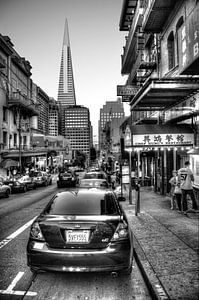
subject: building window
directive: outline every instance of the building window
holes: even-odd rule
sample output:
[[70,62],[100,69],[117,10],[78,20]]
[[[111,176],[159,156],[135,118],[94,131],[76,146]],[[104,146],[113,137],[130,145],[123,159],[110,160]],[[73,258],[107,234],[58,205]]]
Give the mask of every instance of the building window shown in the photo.
[[3,141],[4,147],[8,148],[7,147],[7,132],[3,131]]
[[3,121],[6,122],[7,120],[7,111],[6,107],[3,107]]
[[183,24],[184,22],[183,17],[181,17],[178,21],[176,27],[176,50],[177,64],[179,64],[179,48],[180,34],[179,30]]
[[14,147],[18,146],[17,145],[17,135],[18,134],[14,133]]
[[175,65],[175,54],[174,39],[174,35],[172,31],[169,36],[167,41],[168,55],[168,69],[171,70]]

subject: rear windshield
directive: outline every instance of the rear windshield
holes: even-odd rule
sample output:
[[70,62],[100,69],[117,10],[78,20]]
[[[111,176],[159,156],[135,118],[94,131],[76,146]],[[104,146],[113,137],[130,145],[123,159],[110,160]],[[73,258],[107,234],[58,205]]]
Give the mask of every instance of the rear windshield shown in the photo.
[[118,215],[118,209],[115,198],[113,194],[114,193],[96,194],[93,193],[89,194],[85,192],[80,195],[76,195],[74,191],[70,193],[63,193],[57,194],[53,200],[49,204],[44,212],[44,213],[48,214],[57,215]]
[[94,179],[92,178],[100,179],[104,179],[105,177],[106,176],[102,173],[89,173],[84,175],[84,179]]

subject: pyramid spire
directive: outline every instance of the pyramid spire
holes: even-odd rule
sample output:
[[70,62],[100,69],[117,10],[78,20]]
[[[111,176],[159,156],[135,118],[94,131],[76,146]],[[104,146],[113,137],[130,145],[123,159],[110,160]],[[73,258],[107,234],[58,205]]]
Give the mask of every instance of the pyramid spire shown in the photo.
[[60,107],[61,115],[61,123],[62,123],[61,127],[63,128],[62,132],[64,135],[64,108],[69,106],[72,105],[76,105],[76,100],[74,82],[73,74],[72,61],[70,42],[69,35],[68,25],[67,18],[65,21],[64,32],[61,61],[60,68],[59,84],[58,89],[58,100],[57,98]]
[[68,26],[68,22],[66,18],[65,21],[64,34],[63,45],[70,47],[69,33]]

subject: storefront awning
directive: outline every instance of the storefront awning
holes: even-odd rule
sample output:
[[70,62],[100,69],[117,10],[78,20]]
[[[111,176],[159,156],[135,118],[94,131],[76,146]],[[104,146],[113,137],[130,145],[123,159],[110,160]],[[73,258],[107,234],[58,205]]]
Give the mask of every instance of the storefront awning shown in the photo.
[[143,85],[132,99],[130,104],[131,106],[131,110],[163,110],[172,106],[176,104],[181,100],[182,100],[186,97],[193,95],[199,90],[199,76],[189,77],[185,76],[179,77],[168,78],[156,79],[152,78],[148,78]]

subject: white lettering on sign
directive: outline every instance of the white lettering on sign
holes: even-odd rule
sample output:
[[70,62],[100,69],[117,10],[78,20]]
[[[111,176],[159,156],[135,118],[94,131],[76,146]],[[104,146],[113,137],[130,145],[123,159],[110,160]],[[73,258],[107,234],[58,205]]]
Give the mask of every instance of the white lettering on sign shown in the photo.
[[180,133],[178,134],[153,134],[133,135],[133,146],[180,146],[193,145],[194,141],[194,135],[190,133]]
[[193,52],[194,56],[198,55],[199,49],[199,45],[197,41],[196,45],[195,43],[193,47]]

